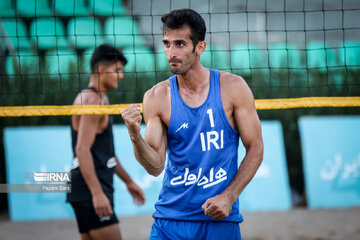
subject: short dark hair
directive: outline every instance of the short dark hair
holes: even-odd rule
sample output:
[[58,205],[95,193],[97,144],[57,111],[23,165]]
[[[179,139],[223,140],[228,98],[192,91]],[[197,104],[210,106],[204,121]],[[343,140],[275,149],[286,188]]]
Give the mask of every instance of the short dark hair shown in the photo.
[[102,44],[95,49],[92,55],[92,57],[90,63],[92,73],[95,73],[97,70],[97,66],[101,63],[115,63],[119,61],[125,66],[127,64],[127,60],[124,56],[121,50],[107,44]]
[[163,23],[163,32],[167,30],[168,29],[178,29],[184,26],[184,25],[188,25],[191,29],[191,35],[190,37],[193,43],[194,47],[195,49],[195,47],[199,41],[204,41],[205,38],[206,28],[205,22],[201,15],[195,11],[191,9],[177,9],[179,10],[174,10],[169,13],[162,16],[161,20]]

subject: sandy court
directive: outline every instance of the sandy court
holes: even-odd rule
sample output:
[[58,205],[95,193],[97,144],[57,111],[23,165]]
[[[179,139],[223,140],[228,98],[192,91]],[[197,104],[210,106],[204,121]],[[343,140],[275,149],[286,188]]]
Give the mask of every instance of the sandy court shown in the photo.
[[[355,208],[339,209],[309,210],[304,208],[296,209],[286,212],[266,212],[244,213],[245,222],[240,225],[243,239],[246,240],[360,240],[360,207],[353,207]],[[0,240],[65,240],[80,239],[78,235],[75,220],[36,222],[13,222],[9,221],[7,216],[3,214],[0,221]],[[141,240],[146,239],[150,231],[152,220],[151,215],[145,215],[134,217],[124,217],[120,218],[120,224],[122,233],[125,240]]]

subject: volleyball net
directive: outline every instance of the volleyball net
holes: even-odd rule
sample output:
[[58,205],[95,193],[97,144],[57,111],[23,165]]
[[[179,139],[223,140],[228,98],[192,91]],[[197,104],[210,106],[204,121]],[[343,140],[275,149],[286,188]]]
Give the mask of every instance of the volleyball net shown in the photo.
[[[230,0],[224,1],[207,0],[179,1],[155,0],[144,1],[140,0],[3,0],[0,4],[0,79],[0,117],[90,114],[120,114],[123,108],[132,103],[140,103],[145,92],[158,82],[166,79],[171,75],[162,44],[161,16],[174,9],[183,8],[191,8],[199,12],[205,20],[207,28],[207,48],[200,58],[204,66],[234,73],[243,77],[251,88],[255,97],[257,109],[277,109],[315,107],[360,107],[360,24],[358,20],[360,7],[357,1],[344,0],[338,1],[297,1],[293,0],[243,1]],[[116,104],[108,106],[71,106],[75,96],[87,86],[91,74],[90,67],[90,58],[95,48],[103,43],[107,43],[121,49],[129,62],[124,68],[125,78],[121,80],[118,89],[109,93],[110,102]]]

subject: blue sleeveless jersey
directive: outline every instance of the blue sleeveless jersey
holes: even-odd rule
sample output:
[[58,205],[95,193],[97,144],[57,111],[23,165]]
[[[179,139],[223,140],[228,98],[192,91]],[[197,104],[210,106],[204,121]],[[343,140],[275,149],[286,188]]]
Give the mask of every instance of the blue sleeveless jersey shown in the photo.
[[[218,221],[204,214],[201,207],[207,199],[222,193],[229,185],[236,174],[238,169],[237,164],[238,155],[239,135],[237,131],[233,129],[228,121],[223,108],[221,100],[219,71],[209,69],[211,74],[209,91],[207,99],[201,106],[194,108],[190,107],[184,103],[179,93],[176,75],[172,76],[169,80],[171,92],[171,117],[168,129],[168,146],[167,150],[168,158],[163,182],[163,186],[156,204],[155,205],[156,210],[152,217],[157,218],[161,218],[192,221]],[[220,221],[242,222],[243,218],[239,212],[239,205],[238,200],[233,204],[231,214],[226,218]]]

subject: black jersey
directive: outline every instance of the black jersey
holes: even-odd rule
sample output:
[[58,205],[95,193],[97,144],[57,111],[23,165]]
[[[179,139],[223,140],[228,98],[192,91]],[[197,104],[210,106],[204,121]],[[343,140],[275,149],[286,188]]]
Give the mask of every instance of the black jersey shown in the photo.
[[[111,115],[109,115],[109,120],[107,128],[101,134],[97,134],[93,145],[91,148],[91,153],[93,160],[95,171],[98,179],[105,194],[109,199],[112,204],[113,202],[113,194],[114,190],[113,185],[113,176],[115,168],[117,162],[115,158],[113,135],[112,124],[113,124],[113,120]],[[67,201],[72,202],[91,201],[92,197],[91,193],[80,171],[78,158],[76,156],[75,148],[76,148],[78,132],[74,130],[72,124],[71,125],[72,147],[74,156],[73,165],[71,172],[71,193],[67,193]]]

